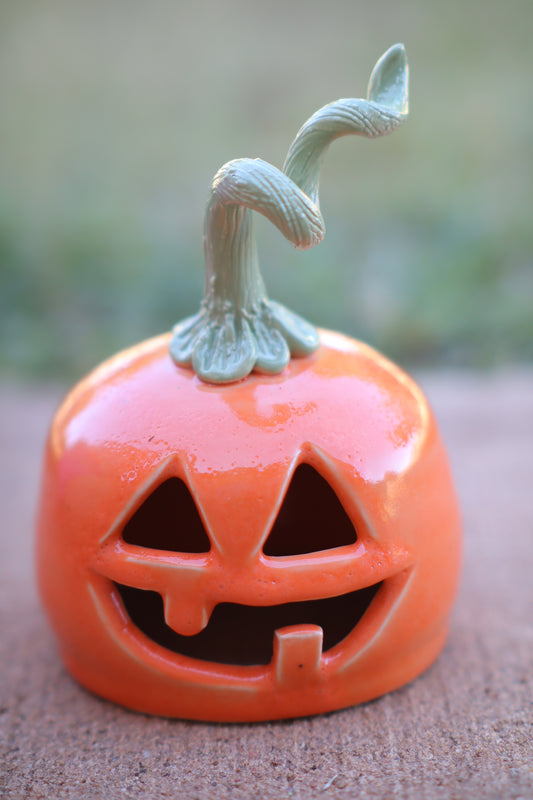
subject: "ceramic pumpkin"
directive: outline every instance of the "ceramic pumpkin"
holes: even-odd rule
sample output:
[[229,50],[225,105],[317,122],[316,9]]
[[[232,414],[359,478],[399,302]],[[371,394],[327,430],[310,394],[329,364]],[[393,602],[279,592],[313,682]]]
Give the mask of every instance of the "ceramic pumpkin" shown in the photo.
[[370,699],[412,680],[432,662],[444,644],[458,574],[460,543],[458,510],[446,457],[431,410],[419,389],[400,369],[366,345],[336,333],[320,331],[268,297],[259,273],[251,228],[251,208],[268,216],[296,246],[312,246],[324,233],[318,202],[318,168],[328,142],[345,132],[379,136],[394,128],[407,114],[407,68],[402,45],[387,51],[372,72],[367,100],[342,100],[321,109],[300,129],[281,172],[261,161],[239,160],[224,166],[214,179],[207,210],[205,236],[206,294],[199,313],[166,334],[113,357],[73,388],[55,417],[47,445],[39,513],[37,566],[41,593],[68,669],[87,689],[126,706],[158,715],[225,721],[276,719],[324,712]]

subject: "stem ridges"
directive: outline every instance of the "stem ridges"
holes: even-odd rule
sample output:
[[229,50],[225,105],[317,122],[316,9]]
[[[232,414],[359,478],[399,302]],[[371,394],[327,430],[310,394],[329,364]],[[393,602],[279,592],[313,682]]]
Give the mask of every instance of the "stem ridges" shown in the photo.
[[394,131],[408,115],[408,68],[403,45],[394,45],[378,61],[371,75],[366,99],[342,99],[322,107],[303,124],[290,147],[282,171],[260,159],[236,159],[225,164],[214,177],[206,208],[204,228],[205,294],[199,312],[174,326],[169,354],[178,365],[192,368],[202,380],[212,383],[227,383],[243,379],[253,370],[273,374],[282,372],[292,356],[310,355],[320,343],[315,327],[282,305],[269,299],[260,273],[254,236],[252,211],[259,212],[272,222],[293,245],[303,250],[312,247],[324,238],[325,227],[319,206],[319,172],[328,146],[334,139],[351,134],[374,138]]

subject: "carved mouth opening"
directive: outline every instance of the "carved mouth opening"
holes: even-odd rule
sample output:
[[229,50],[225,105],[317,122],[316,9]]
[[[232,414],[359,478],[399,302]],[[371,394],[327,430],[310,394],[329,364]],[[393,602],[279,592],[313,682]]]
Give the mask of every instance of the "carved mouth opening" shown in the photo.
[[249,606],[232,603],[221,603],[216,606],[205,629],[199,634],[192,636],[184,636],[177,633],[165,623],[162,598],[157,592],[130,587],[115,583],[126,611],[135,626],[148,637],[159,645],[171,651],[193,658],[216,663],[236,665],[266,665],[272,661],[274,632],[281,627],[302,624],[313,624],[322,627],[324,636],[323,651],[333,648],[349,634],[361,619],[382,585],[383,581],[367,588],[330,598],[289,603],[271,606]]

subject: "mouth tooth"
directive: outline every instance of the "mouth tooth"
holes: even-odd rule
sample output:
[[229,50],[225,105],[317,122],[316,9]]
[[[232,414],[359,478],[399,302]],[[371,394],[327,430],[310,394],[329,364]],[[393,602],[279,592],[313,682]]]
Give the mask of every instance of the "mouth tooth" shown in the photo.
[[187,636],[197,635],[205,628],[208,623],[210,614],[207,608],[199,604],[188,603],[180,600],[176,601],[172,596],[166,595],[164,602],[164,615],[166,624],[179,634]]
[[300,624],[277,629],[274,634],[273,651],[274,651],[272,663],[274,675],[278,684],[293,685],[303,681],[307,681],[319,676],[323,642],[323,631],[320,626],[311,624]]

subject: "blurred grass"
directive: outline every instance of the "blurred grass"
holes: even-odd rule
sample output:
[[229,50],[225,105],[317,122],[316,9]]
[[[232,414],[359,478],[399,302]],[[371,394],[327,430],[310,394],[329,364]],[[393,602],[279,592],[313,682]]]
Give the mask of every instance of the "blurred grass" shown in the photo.
[[533,359],[533,238],[531,190],[533,125],[531,32],[533,13],[531,0],[454,0],[438,4],[424,0],[359,2],[255,2],[95,1],[75,4],[62,0],[4,0],[0,12],[0,365],[8,373],[41,376],[77,376],[115,350],[166,329],[198,306],[203,284],[201,241],[203,208],[211,178],[220,165],[234,156],[259,156],[279,166],[298,127],[318,106],[342,96],[363,96],[372,64],[392,42],[405,41],[411,68],[411,116],[407,124],[390,138],[374,141],[346,139],[333,145],[323,169],[321,203],[329,232],[323,244],[308,253],[297,253],[265,221],[257,221],[260,257],[269,293],[315,322],[362,338],[405,364],[484,366]]

